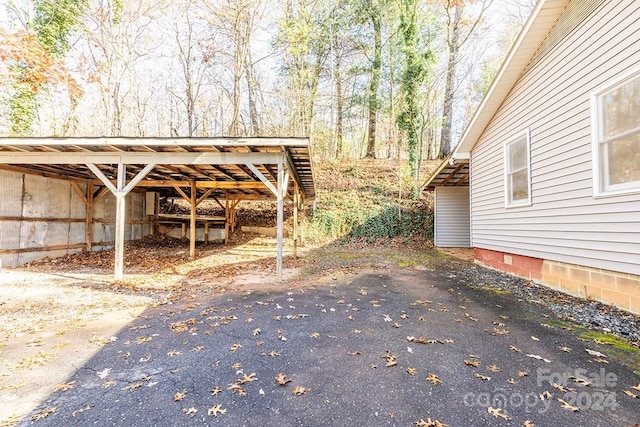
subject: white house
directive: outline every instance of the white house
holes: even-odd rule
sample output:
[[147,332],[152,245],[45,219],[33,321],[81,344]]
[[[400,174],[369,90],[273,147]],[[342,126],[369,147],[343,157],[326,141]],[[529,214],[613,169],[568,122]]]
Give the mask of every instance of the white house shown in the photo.
[[539,0],[455,150],[425,184],[427,189],[435,190],[436,205],[435,246],[466,246],[474,248],[477,262],[543,283],[573,295],[599,300],[640,314],[640,0]]

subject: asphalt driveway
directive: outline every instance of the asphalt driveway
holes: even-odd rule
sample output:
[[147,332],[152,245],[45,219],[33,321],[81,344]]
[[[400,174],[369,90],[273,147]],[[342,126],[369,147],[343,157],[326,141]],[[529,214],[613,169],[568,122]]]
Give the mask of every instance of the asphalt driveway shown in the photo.
[[97,355],[81,366],[18,425],[55,426],[173,426],[180,425],[275,426],[416,425],[427,426],[571,426],[634,426],[640,417],[640,380],[631,366],[619,363],[606,345],[580,339],[550,312],[510,294],[473,288],[467,279],[443,270],[415,269],[388,271],[381,269],[305,285],[290,283],[275,291],[228,292],[215,296],[190,298],[149,308],[104,343]]

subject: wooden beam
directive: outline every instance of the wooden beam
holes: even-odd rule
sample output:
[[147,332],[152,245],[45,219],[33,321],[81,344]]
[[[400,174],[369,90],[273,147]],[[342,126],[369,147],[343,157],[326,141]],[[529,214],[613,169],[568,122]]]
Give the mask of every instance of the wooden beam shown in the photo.
[[83,218],[70,218],[48,217],[35,217],[13,216],[0,216],[0,221],[15,221],[38,222],[51,222],[74,223],[81,223],[86,220]]
[[110,191],[108,188],[104,187],[103,187],[97,191],[94,195],[94,203],[95,203],[104,197],[105,195],[110,193]]
[[72,187],[76,193],[78,195],[85,205],[87,204],[87,197],[79,186],[79,184],[75,181],[70,181],[70,183]]
[[[261,189],[266,186],[261,182],[255,181],[248,182],[244,181],[235,182],[237,181],[197,181],[195,186],[199,189]],[[191,188],[191,181],[151,180],[144,180],[139,182],[136,186],[146,188],[155,187],[159,188],[166,187],[176,187]],[[101,185],[104,182],[100,180],[95,182]],[[115,180],[111,180],[112,184],[115,184]]]
[[[267,188],[277,197],[278,197],[278,191],[274,185],[255,167],[255,165],[248,163],[246,165]],[[281,164],[280,162],[279,165]]]
[[205,200],[213,193],[214,189],[210,188],[208,189],[207,189],[203,195],[199,198],[198,199],[196,203],[196,206],[199,205]]
[[176,186],[174,186],[174,189],[180,194],[182,198],[188,202],[190,202],[191,198],[191,197],[186,194],[180,187]]
[[48,246],[34,247],[21,248],[9,249],[0,249],[0,254],[14,254],[34,252],[43,252],[63,250],[76,249],[81,249],[86,245],[83,243],[79,243],[77,244],[68,244]]
[[90,164],[102,164],[106,165],[123,164],[139,165],[144,164],[181,164],[185,165],[198,164],[208,165],[213,164],[244,164],[248,163],[263,164],[275,164],[282,160],[283,153],[269,152],[240,153],[236,152],[180,152],[176,153],[162,152],[32,152],[14,152],[0,151],[0,164],[58,164],[67,165]]

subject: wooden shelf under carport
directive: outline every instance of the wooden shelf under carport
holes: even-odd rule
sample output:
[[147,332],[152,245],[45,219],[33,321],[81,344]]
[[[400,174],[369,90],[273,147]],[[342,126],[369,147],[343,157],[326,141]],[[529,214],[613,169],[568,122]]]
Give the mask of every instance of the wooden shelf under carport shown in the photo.
[[[181,225],[181,239],[187,239],[186,233],[187,225],[191,223],[191,215],[183,214],[158,214],[153,217],[153,224],[160,224]],[[225,216],[196,216],[195,218],[196,226],[198,222],[204,225],[204,242],[209,244],[209,229],[211,225],[222,225],[222,227],[225,231],[225,244],[228,244],[229,224]],[[192,237],[195,233],[191,233]]]

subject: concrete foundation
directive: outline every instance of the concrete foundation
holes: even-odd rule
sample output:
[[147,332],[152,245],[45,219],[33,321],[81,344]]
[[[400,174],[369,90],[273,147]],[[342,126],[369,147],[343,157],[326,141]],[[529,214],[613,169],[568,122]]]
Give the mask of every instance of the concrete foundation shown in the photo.
[[[82,251],[84,247],[86,234],[85,230],[86,206],[68,181],[6,171],[0,171],[0,268],[18,266],[45,257],[55,257]],[[99,250],[113,246],[115,235],[115,197],[109,193],[95,202],[94,207],[93,240],[94,250]],[[127,198],[127,223],[125,233],[125,239],[139,239],[149,233],[149,226],[146,222],[144,194],[132,193]],[[85,192],[86,186],[80,183],[80,188]]]
[[477,262],[491,268],[511,273],[518,276],[532,279],[553,289],[575,296],[598,301],[615,306],[636,314],[640,314],[640,276],[630,274],[534,258],[477,248],[473,251]]

